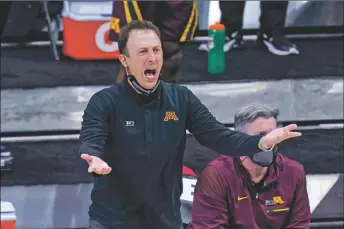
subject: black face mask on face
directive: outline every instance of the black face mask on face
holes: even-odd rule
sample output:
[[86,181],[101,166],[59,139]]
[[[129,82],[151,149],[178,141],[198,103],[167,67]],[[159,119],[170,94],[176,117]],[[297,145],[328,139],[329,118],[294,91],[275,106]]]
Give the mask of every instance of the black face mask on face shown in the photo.
[[249,156],[249,157],[253,163],[254,163],[262,167],[267,167],[274,163],[276,159],[276,155],[278,151],[278,147],[276,146],[274,146],[273,149],[267,151],[263,151],[253,154],[255,155]]

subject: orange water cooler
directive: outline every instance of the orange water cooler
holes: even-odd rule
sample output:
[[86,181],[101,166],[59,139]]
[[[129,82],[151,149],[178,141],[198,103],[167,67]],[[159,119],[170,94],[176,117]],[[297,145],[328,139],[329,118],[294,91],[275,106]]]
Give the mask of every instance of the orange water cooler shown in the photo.
[[81,60],[104,59],[117,59],[119,55],[118,46],[118,42],[110,42],[109,38],[110,21],[112,9],[112,1],[88,1],[83,2],[79,1],[64,1],[63,18],[63,54],[74,59]]
[[15,210],[13,206],[10,202],[1,201],[1,222],[0,220],[1,225],[0,228],[3,229],[15,229],[16,227],[16,217]]

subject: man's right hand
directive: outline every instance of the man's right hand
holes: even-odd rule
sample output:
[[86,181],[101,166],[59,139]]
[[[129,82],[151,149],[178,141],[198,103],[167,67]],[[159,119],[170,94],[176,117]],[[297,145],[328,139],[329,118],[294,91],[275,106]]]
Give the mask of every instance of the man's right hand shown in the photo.
[[82,154],[81,157],[83,159],[87,162],[89,166],[88,171],[90,173],[94,172],[95,173],[99,175],[106,175],[110,173],[112,169],[112,168],[108,166],[108,164],[98,157],[89,155],[87,154]]
[[273,130],[263,137],[261,138],[260,143],[264,149],[268,149],[275,145],[276,145],[285,140],[292,138],[298,137],[302,135],[300,132],[295,132],[296,128],[297,130],[297,125],[295,124],[291,124],[289,125],[284,127],[278,128]]

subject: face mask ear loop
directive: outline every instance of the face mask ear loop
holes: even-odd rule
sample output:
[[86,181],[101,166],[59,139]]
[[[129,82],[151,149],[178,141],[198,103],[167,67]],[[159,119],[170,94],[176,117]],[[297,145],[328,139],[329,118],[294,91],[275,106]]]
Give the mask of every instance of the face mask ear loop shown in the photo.
[[124,54],[125,59],[124,57],[124,60],[127,66],[125,67],[126,75],[129,76],[129,67],[127,62],[127,58]]
[[250,157],[246,156],[245,158],[241,160],[241,163],[247,159],[248,158]]

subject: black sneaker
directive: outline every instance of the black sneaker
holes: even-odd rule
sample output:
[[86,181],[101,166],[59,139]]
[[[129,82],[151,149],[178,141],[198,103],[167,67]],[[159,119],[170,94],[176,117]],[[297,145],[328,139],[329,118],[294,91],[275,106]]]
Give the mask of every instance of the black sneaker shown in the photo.
[[[224,52],[227,52],[231,50],[239,50],[247,48],[243,39],[243,36],[241,32],[236,31],[232,33],[226,41],[224,45]],[[208,42],[200,45],[198,49],[202,51],[209,51],[213,45],[213,42],[211,41]]]
[[289,41],[283,36],[272,36],[270,37],[266,35],[268,34],[263,33],[259,33],[257,34],[258,38],[257,41],[259,45],[263,47],[273,54],[281,56],[286,56],[291,54],[295,54],[295,55],[299,54],[299,51],[296,46]]
[[234,31],[234,32],[230,34],[228,41],[228,42],[225,43],[224,48],[224,49],[226,52],[230,50],[241,50],[246,48],[246,45],[243,39],[243,36],[242,32],[238,31]]

